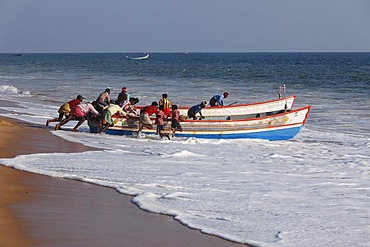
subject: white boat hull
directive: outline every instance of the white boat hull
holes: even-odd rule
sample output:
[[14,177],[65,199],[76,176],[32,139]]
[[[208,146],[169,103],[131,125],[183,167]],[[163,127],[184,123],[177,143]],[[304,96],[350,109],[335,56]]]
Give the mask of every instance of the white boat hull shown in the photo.
[[[307,119],[310,108],[309,106],[295,110],[293,110],[279,114],[257,118],[234,120],[186,120],[180,123],[184,131],[175,133],[177,137],[190,137],[214,139],[254,138],[272,140],[287,140],[292,138],[299,133]],[[135,135],[139,127],[139,123],[138,118],[131,118],[129,119],[123,119],[107,130],[106,134],[127,135]],[[146,135],[151,134],[155,134],[156,130],[154,129],[145,129],[141,132]],[[170,133],[170,122],[168,122],[166,128],[166,133]]]

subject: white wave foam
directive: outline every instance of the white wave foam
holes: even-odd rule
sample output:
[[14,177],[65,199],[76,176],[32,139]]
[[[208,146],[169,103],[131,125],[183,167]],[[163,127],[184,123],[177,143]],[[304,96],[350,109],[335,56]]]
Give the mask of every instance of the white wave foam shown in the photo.
[[0,92],[12,93],[19,94],[20,92],[21,91],[17,88],[13,86],[9,85],[1,85],[0,88]]
[[190,157],[201,157],[205,155],[198,154],[193,152],[191,152],[187,150],[183,150],[179,152],[175,152],[167,155],[163,155],[163,156],[174,157],[185,157],[183,158]]
[[18,88],[11,85],[0,85],[0,93],[3,94],[8,94],[22,96],[29,96],[32,94],[28,91],[22,91],[18,89]]

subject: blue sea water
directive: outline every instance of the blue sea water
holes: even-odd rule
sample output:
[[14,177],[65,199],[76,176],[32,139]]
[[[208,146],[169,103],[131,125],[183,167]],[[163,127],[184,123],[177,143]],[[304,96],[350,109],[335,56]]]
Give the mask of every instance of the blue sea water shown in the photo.
[[47,175],[65,177],[113,187],[123,193],[134,195],[134,202],[146,210],[169,214],[185,224],[211,234],[244,243],[262,246],[369,246],[370,196],[370,53],[154,53],[146,60],[133,60],[125,58],[143,55],[137,54],[116,53],[112,54],[23,54],[17,57],[10,54],[0,54],[0,99],[16,102],[20,107],[2,107],[1,115],[36,123],[44,124],[47,118],[56,117],[59,105],[81,94],[88,100],[93,100],[107,87],[111,88],[113,99],[125,85],[130,94],[140,99],[140,105],[145,105],[159,99],[162,93],[167,93],[174,104],[190,106],[226,90],[231,94],[226,103],[247,103],[277,98],[279,85],[287,85],[287,95],[297,95],[295,107],[308,105],[312,106],[307,122],[296,138],[288,141],[269,142],[262,140],[198,140],[193,138],[164,141],[153,138],[145,140],[104,135],[88,134],[86,126],[82,126],[79,133],[58,131],[53,133],[65,139],[105,149],[101,151],[78,154],[35,154],[0,160],[2,164]]

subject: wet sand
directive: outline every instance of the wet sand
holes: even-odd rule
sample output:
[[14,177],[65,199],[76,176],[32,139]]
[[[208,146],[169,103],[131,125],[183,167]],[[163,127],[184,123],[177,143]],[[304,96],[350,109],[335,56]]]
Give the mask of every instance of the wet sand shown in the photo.
[[[184,246],[240,247],[245,245],[235,243],[216,237],[204,234],[197,230],[190,229],[168,216],[145,212],[129,201],[131,197],[118,193],[113,189],[76,181],[39,175],[17,170],[0,165],[0,247],[35,246],[113,246],[136,247],[178,247]],[[0,117],[0,157],[12,157],[23,154],[54,152],[80,152],[92,149],[82,145],[66,141],[50,133],[50,129],[16,120]],[[0,100],[0,106],[5,104]]]

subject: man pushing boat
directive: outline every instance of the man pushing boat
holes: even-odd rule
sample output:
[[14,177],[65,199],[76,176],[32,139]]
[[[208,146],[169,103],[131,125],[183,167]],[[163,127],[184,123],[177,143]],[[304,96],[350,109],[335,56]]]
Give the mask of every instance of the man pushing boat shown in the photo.
[[150,116],[154,114],[157,115],[158,113],[158,103],[154,101],[153,101],[151,105],[150,106],[146,106],[142,109],[139,120],[139,130],[137,131],[137,135],[140,136],[141,132],[144,127],[149,129],[153,129],[153,124],[150,118]]

